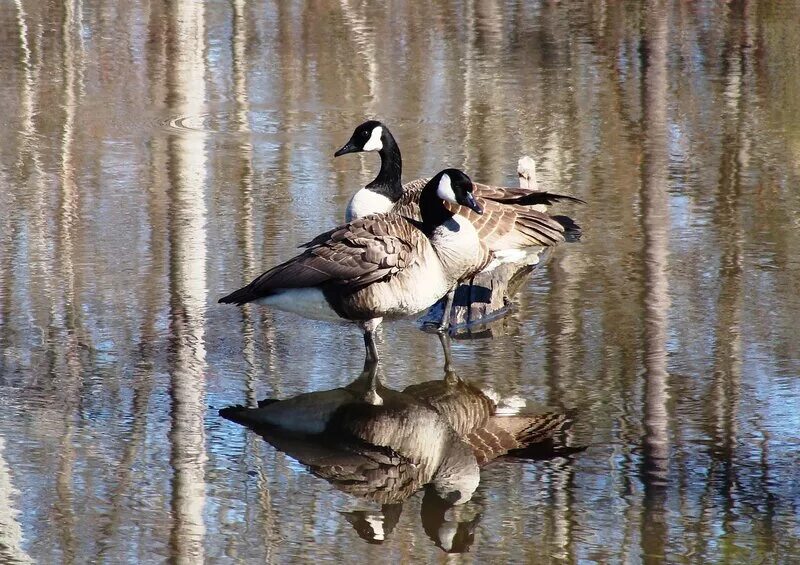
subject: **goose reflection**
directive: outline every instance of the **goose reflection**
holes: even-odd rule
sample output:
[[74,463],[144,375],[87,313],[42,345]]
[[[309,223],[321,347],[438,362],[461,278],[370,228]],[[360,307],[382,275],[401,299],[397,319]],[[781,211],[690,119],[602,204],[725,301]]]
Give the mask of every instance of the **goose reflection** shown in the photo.
[[478,516],[447,520],[448,509],[469,502],[478,487],[481,466],[507,454],[526,456],[559,455],[567,449],[554,440],[571,422],[565,414],[552,412],[535,415],[521,415],[524,403],[519,399],[504,399],[461,378],[447,365],[443,379],[412,385],[400,392],[382,385],[377,363],[368,363],[361,374],[345,387],[302,394],[283,400],[264,400],[255,408],[236,406],[220,410],[221,416],[251,428],[276,448],[308,467],[309,471],[343,492],[381,504],[381,511],[358,511],[346,513],[345,517],[361,537],[371,543],[383,543],[399,520],[403,501],[424,488],[422,519],[424,529],[437,545],[446,551],[463,551],[470,546]]

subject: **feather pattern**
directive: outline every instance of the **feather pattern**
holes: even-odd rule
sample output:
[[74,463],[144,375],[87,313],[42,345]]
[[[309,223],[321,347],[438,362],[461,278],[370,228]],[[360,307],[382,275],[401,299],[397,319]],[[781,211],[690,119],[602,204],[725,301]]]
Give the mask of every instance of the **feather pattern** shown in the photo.
[[[538,246],[551,246],[567,239],[574,240],[580,237],[580,227],[568,217],[553,217],[547,214],[546,206],[559,201],[583,202],[577,198],[565,195],[530,190],[526,188],[499,187],[473,183],[473,196],[484,212],[481,216],[463,207],[448,204],[449,209],[469,219],[474,225],[481,240],[486,243],[491,251],[503,251]],[[381,168],[375,179],[353,196],[346,213],[347,219],[375,213],[395,212],[413,219],[420,219],[419,197],[429,179],[423,178],[401,185],[402,157],[398,144],[386,125],[373,119],[358,126],[348,142],[336,155],[361,151],[378,150],[381,160]],[[380,144],[373,146],[366,141],[377,131],[380,135]]]
[[464,442],[469,445],[476,457],[478,464],[482,465],[511,451],[520,449],[545,440],[567,425],[570,419],[563,413],[547,413],[536,415],[497,415],[497,402],[475,386],[451,373],[443,380],[427,382],[407,387],[403,392],[429,405],[444,418]]
[[221,299],[220,302],[241,304],[266,298],[273,294],[287,290],[313,287],[321,290],[330,306],[340,317],[353,320],[368,320],[377,317],[401,317],[422,311],[442,297],[455,283],[481,269],[491,260],[491,253],[477,239],[463,238],[456,239],[468,252],[461,249],[455,254],[444,238],[429,237],[420,222],[395,214],[383,214],[359,219],[321,234],[306,244],[304,252],[262,274],[246,286]]
[[[447,203],[449,210],[466,218],[473,224],[481,240],[493,251],[524,248],[534,246],[550,246],[565,240],[565,227],[561,222],[547,214],[528,206],[534,204],[544,204],[559,200],[579,200],[571,197],[546,193],[534,193],[525,189],[517,189],[491,186],[473,183],[473,194],[485,212],[480,215],[465,207]],[[414,219],[420,219],[419,198],[422,190],[430,179],[422,178],[403,185],[403,195],[395,202],[392,212]]]

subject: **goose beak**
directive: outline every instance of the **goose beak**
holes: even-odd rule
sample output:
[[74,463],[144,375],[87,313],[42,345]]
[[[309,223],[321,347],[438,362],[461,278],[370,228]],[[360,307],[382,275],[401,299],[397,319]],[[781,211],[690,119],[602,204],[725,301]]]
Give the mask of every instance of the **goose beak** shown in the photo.
[[483,214],[483,209],[478,203],[475,199],[472,193],[467,193],[465,205],[474,211],[478,214]]
[[336,157],[350,153],[358,152],[359,150],[357,146],[349,140],[346,144],[334,153],[334,157]]

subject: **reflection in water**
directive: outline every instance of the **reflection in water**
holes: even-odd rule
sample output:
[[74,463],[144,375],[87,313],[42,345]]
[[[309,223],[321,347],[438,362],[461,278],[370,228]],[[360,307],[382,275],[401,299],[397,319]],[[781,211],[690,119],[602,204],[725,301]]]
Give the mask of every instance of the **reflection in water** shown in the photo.
[[[341,561],[431,561],[467,547],[479,562],[797,562],[800,557],[800,415],[800,260],[800,60],[797,56],[798,1],[606,2],[396,0],[390,10],[373,2],[188,1],[8,0],[0,12],[0,95],[5,133],[0,146],[0,558],[47,563],[164,561],[260,562],[326,559]],[[374,161],[333,162],[332,153],[355,125],[370,117],[388,121],[404,147],[410,179],[458,165],[489,184],[512,184],[519,155],[536,157],[541,189],[572,193],[587,201],[582,242],[555,249],[548,264],[526,279],[505,322],[493,328],[493,338],[456,343],[452,360],[477,383],[553,407],[574,407],[581,415],[568,434],[587,451],[530,465],[501,460],[480,469],[480,486],[467,503],[452,506],[431,487],[400,502],[369,502],[334,488],[241,426],[223,420],[207,408],[332,389],[356,369],[348,350],[361,347],[357,334],[256,308],[226,311],[208,301],[335,222],[355,189],[372,179]],[[432,338],[405,322],[386,328],[392,386],[399,390],[440,376],[434,367],[442,357]]]
[[[205,135],[200,132],[187,132],[169,139],[167,164],[170,183],[170,209],[169,232],[171,253],[170,272],[170,309],[172,333],[171,372],[172,425],[170,433],[172,448],[170,461],[174,470],[172,501],[173,521],[170,546],[177,563],[195,563],[203,561],[205,526],[203,515],[205,503],[205,477],[204,386],[206,355],[205,337],[206,269],[206,215],[205,192],[206,172]],[[171,106],[182,115],[198,115],[204,111],[205,97],[205,62],[204,55],[205,35],[204,4],[190,0],[181,0],[170,7],[169,34],[168,100]]]
[[669,224],[667,184],[668,151],[667,146],[667,46],[668,16],[664,0],[651,0],[644,9],[646,17],[642,49],[643,80],[642,109],[647,127],[644,133],[644,150],[641,181],[642,219],[644,246],[644,360],[645,372],[644,395],[644,427],[642,473],[644,488],[644,514],[642,518],[642,556],[645,562],[662,562],[667,541],[666,500],[670,451],[669,440],[667,346],[668,313],[669,309],[668,252]]
[[[221,410],[220,415],[252,428],[276,448],[306,465],[313,474],[328,481],[341,491],[379,503],[382,510],[350,513],[346,517],[361,537],[372,543],[384,542],[396,524],[401,511],[401,503],[421,489],[427,488],[422,507],[422,523],[427,534],[445,551],[465,552],[471,543],[478,518],[447,520],[448,508],[469,502],[480,482],[479,467],[509,453],[530,457],[554,456],[572,450],[554,443],[554,437],[570,423],[565,414],[551,413],[532,416],[519,414],[519,398],[508,402],[463,380],[451,370],[446,370],[444,379],[409,386],[401,392],[380,385],[378,364],[367,364],[363,372],[346,387],[302,394],[285,400],[264,400],[256,408],[234,407]],[[378,404],[365,402],[365,395],[377,389],[382,401]]]
[[[244,0],[236,0],[233,7],[232,64],[236,131],[242,134],[243,141],[239,145],[237,155],[240,169],[239,176],[239,191],[241,200],[237,208],[241,215],[237,223],[239,227],[239,247],[242,251],[243,257],[240,273],[255,273],[257,268],[254,251],[254,225],[252,143],[249,121],[250,110],[248,97],[246,39],[246,17]],[[248,405],[254,405],[256,400],[254,383],[256,372],[254,325],[251,316],[251,309],[245,308],[242,312],[243,353],[248,367],[246,383]]]
[[[80,34],[80,3],[73,1],[64,3],[62,30],[64,46],[63,101],[64,119],[61,131],[60,160],[60,196],[55,258],[58,265],[63,297],[54,302],[64,310],[59,311],[54,307],[50,331],[63,347],[64,364],[60,387],[68,399],[77,399],[79,390],[84,385],[80,356],[80,342],[85,339],[85,332],[82,327],[82,316],[76,300],[76,275],[74,266],[75,260],[76,221],[79,211],[79,206],[74,164],[75,120],[79,98],[79,70],[82,66],[82,56],[77,38]],[[74,445],[74,416],[78,408],[75,400],[69,400],[64,415],[56,493],[58,501],[55,514],[61,525],[62,543],[67,560],[77,559],[76,513],[73,508],[75,497],[74,487],[76,455]]]
[[10,564],[20,564],[33,562],[23,548],[22,539],[22,528],[19,521],[19,510],[17,510],[15,500],[19,495],[12,482],[11,474],[7,463],[4,458],[5,444],[5,439],[0,436],[0,562]]

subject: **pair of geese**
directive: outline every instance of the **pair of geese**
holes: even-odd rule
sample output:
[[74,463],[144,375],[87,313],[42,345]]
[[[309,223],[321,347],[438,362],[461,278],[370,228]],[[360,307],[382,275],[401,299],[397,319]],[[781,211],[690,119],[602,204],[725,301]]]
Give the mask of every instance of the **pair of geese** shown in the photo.
[[448,296],[442,330],[446,328],[453,292],[458,283],[532,246],[550,246],[565,240],[565,233],[579,229],[571,219],[561,216],[550,216],[542,209],[559,200],[582,202],[574,197],[524,189],[489,186],[475,183],[459,169],[445,169],[430,179],[419,179],[404,186],[401,182],[402,162],[400,150],[389,129],[382,122],[371,120],[358,126],[347,143],[334,156],[358,152],[379,152],[382,166],[376,178],[353,196],[347,207],[345,224],[323,233],[303,245],[306,251],[260,275],[249,284],[220,299],[220,303],[243,304],[253,302],[319,320],[343,320],[355,322],[363,329],[367,362],[377,363],[379,357],[373,335],[383,318],[391,319],[409,316],[425,310],[444,297]]
[[371,386],[371,373],[367,369],[346,387],[300,394],[284,400],[264,400],[255,408],[236,406],[220,410],[223,417],[249,427],[278,449],[305,465],[315,475],[324,479],[343,492],[382,504],[400,504],[424,487],[448,506],[463,504],[471,499],[480,482],[480,468],[507,454],[526,459],[565,455],[576,451],[553,440],[554,436],[569,426],[571,420],[564,414],[552,412],[535,415],[520,415],[520,397],[502,398],[494,391],[463,380],[452,369],[445,369],[444,378],[413,384],[400,391],[381,385],[379,391],[385,402],[378,406],[362,402],[363,391]]

